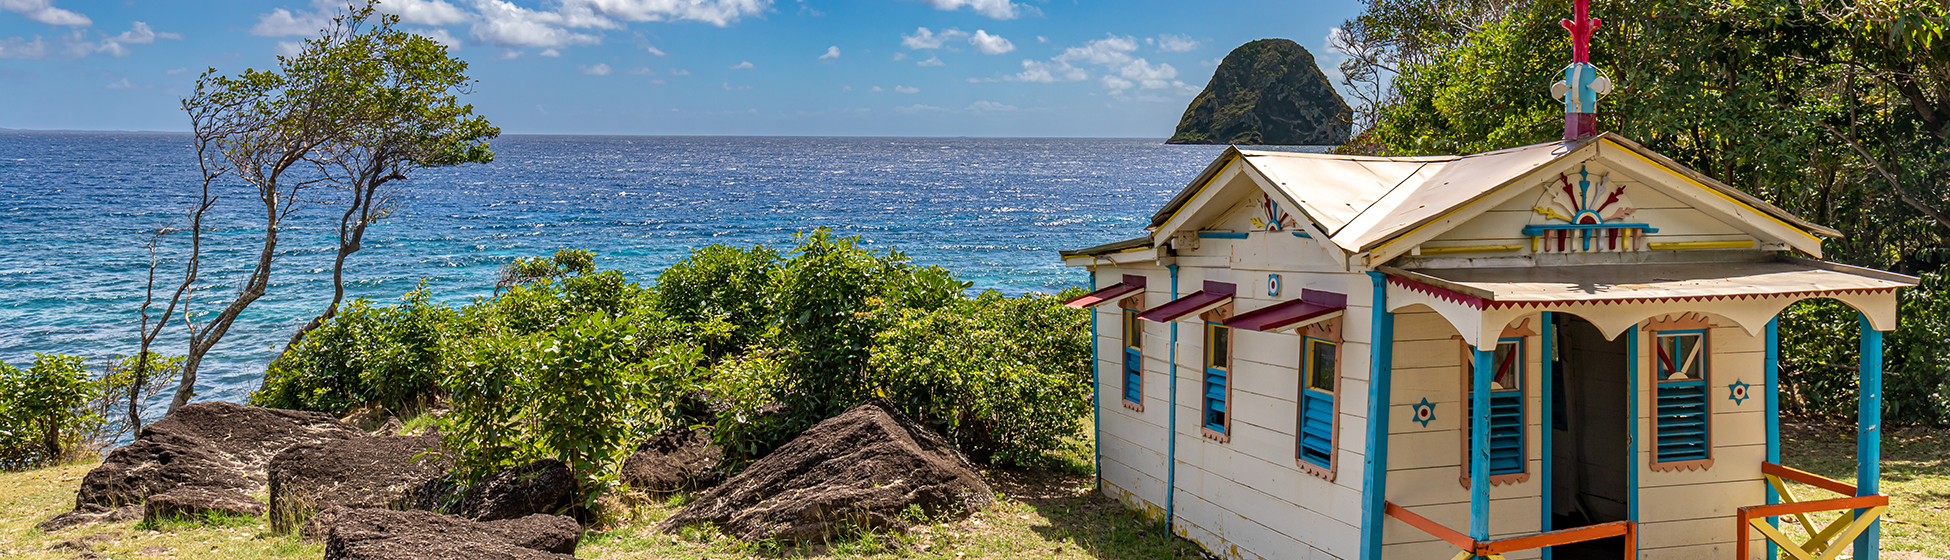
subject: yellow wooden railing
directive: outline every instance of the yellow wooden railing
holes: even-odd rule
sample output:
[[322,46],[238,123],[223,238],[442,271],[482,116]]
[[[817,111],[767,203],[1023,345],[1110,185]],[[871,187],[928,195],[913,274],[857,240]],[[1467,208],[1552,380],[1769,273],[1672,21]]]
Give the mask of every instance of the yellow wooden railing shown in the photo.
[[[1779,494],[1783,503],[1739,508],[1737,518],[1737,559],[1749,559],[1748,529],[1756,530],[1798,560],[1835,560],[1848,543],[1877,520],[1888,508],[1888,497],[1884,495],[1856,496],[1857,487],[1804,471],[1763,461],[1762,472],[1768,482]],[[1841,494],[1846,497],[1802,502],[1787,485],[1785,481],[1794,481]],[[1798,543],[1768,522],[1769,518],[1792,515],[1810,536],[1806,542]],[[1843,513],[1836,519],[1817,530],[1809,513],[1839,510]]]
[[1636,524],[1630,521],[1622,521],[1495,540],[1478,541],[1390,502],[1384,502],[1386,514],[1462,549],[1452,560],[1462,560],[1479,557],[1494,560],[1504,560],[1503,554],[1507,553],[1621,536],[1625,539],[1625,560],[1632,560],[1636,539]]

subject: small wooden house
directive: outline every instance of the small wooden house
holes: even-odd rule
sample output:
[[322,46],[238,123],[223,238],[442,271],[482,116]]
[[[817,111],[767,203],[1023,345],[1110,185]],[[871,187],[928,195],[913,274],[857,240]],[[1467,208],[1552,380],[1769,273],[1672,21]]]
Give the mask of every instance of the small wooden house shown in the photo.
[[[1889,501],[1877,493],[1882,332],[1896,328],[1897,290],[1917,284],[1913,277],[1821,261],[1821,238],[1840,236],[1616,135],[1597,133],[1591,107],[1610,87],[1586,59],[1584,47],[1595,24],[1580,2],[1571,28],[1577,50],[1555,92],[1566,100],[1565,140],[1467,156],[1373,157],[1227,149],[1151,218],[1149,236],[1062,253],[1065,263],[1089,269],[1098,289],[1069,303],[1093,309],[1100,488],[1224,558],[1415,560],[1480,557],[1756,560],[1785,552],[1802,560],[1832,560],[1853,542],[1855,559],[1877,558],[1877,519]],[[1839,300],[1861,313],[1859,487],[1779,465],[1776,314],[1811,297]],[[1802,525],[1802,538],[1783,533],[1782,523]]]

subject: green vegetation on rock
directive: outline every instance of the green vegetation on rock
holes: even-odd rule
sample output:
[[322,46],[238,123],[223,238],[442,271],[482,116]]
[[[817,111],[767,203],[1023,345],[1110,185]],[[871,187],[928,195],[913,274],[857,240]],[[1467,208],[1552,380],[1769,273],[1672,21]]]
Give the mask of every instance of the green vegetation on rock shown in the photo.
[[1306,49],[1289,39],[1262,39],[1239,46],[1224,58],[1206,88],[1190,103],[1168,144],[1335,145],[1348,141],[1353,114]]

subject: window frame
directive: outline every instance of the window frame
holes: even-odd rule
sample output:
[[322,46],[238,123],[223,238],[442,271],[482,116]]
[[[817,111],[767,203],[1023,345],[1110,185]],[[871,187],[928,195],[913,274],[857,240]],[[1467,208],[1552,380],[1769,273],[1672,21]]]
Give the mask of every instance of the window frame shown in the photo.
[[[1229,442],[1233,416],[1233,390],[1235,383],[1234,372],[1236,359],[1233,350],[1236,335],[1232,328],[1224,326],[1222,318],[1211,315],[1229,316],[1230,313],[1208,312],[1203,321],[1204,343],[1201,347],[1200,372],[1201,387],[1200,396],[1201,401],[1200,430],[1205,437],[1224,443]],[[1224,383],[1224,393],[1216,400],[1223,410],[1218,411],[1220,422],[1215,426],[1209,420],[1213,413],[1212,379],[1215,370]],[[1224,328],[1225,336],[1225,366],[1214,366],[1214,335]]]
[[[1307,326],[1301,333],[1298,397],[1296,401],[1295,460],[1297,466],[1303,471],[1331,482],[1337,476],[1341,407],[1345,399],[1340,397],[1344,386],[1344,352],[1345,342],[1341,334],[1342,318],[1337,317]],[[1308,425],[1305,408],[1310,392],[1327,395],[1331,408],[1328,429],[1330,433],[1327,464],[1321,465],[1305,458],[1304,432]],[[1315,369],[1315,343],[1331,345],[1334,356],[1332,377],[1333,391],[1322,391],[1314,387],[1313,379],[1317,373]]]
[[[1489,478],[1492,487],[1527,482],[1531,475],[1529,465],[1535,445],[1530,423],[1532,411],[1529,403],[1532,380],[1528,378],[1533,372],[1529,365],[1530,343],[1539,336],[1528,328],[1528,319],[1516,327],[1506,327],[1497,340],[1498,349],[1507,344],[1514,345],[1517,388],[1512,390],[1492,390],[1492,398],[1497,393],[1516,393],[1521,411],[1518,422],[1521,435],[1521,470],[1513,473],[1492,473]],[[1468,413],[1471,407],[1474,387],[1474,347],[1456,336],[1461,346],[1460,358],[1461,398],[1458,407],[1460,419],[1459,482],[1465,489],[1471,485],[1471,462],[1470,457],[1472,433],[1471,428],[1472,415]]]
[[[1712,325],[1700,320],[1661,324],[1656,322],[1645,327],[1644,331],[1648,338],[1645,375],[1650,381],[1645,397],[1643,421],[1648,424],[1648,469],[1658,472],[1709,470],[1715,461],[1714,436],[1713,360]],[[1705,458],[1664,460],[1659,450],[1661,431],[1658,414],[1661,388],[1680,383],[1695,383],[1699,384],[1702,401],[1702,422],[1705,450]],[[1661,358],[1663,339],[1697,336],[1699,378],[1695,380],[1672,381],[1665,379],[1670,372],[1661,371],[1666,366]]]
[[[1119,302],[1121,331],[1123,340],[1120,349],[1123,357],[1120,361],[1123,367],[1120,371],[1121,386],[1120,401],[1124,407],[1136,412],[1143,412],[1145,396],[1143,338],[1145,330],[1143,320],[1138,316],[1144,309],[1143,295],[1140,294],[1125,298]],[[1137,373],[1136,401],[1131,400],[1130,373],[1131,361],[1135,350]]]

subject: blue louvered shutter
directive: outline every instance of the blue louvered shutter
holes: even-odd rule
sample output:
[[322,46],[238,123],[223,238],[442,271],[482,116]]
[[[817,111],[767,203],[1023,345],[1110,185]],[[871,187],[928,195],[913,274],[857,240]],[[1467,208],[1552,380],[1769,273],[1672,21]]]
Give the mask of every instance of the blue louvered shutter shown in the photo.
[[[1525,471],[1526,465],[1525,451],[1524,402],[1521,386],[1525,364],[1522,352],[1522,338],[1500,340],[1492,362],[1497,373],[1492,383],[1493,389],[1490,396],[1489,431],[1489,463],[1491,475],[1519,474]],[[1465,418],[1474,418],[1474,398],[1464,398]],[[1473,447],[1473,432],[1465,430],[1465,442]]]
[[1301,405],[1297,458],[1322,469],[1332,469],[1335,410],[1334,404],[1338,382],[1338,343],[1306,337],[1302,366],[1303,387],[1301,391]]
[[1661,462],[1698,460],[1710,458],[1708,391],[1705,378],[1708,351],[1704,331],[1670,331],[1658,335],[1654,350],[1656,378],[1656,459]]
[[1230,359],[1230,329],[1215,323],[1206,323],[1206,362],[1204,390],[1204,414],[1203,423],[1205,427],[1221,434],[1227,434],[1227,405]]
[[1133,403],[1142,404],[1142,353],[1140,348],[1126,348],[1124,358],[1124,399]]

